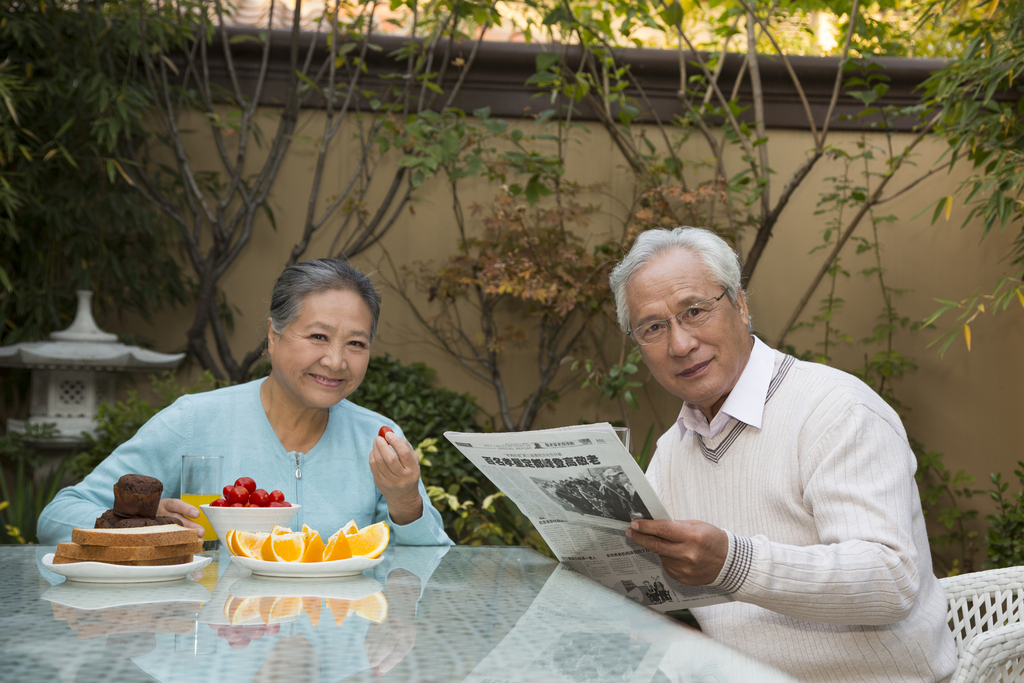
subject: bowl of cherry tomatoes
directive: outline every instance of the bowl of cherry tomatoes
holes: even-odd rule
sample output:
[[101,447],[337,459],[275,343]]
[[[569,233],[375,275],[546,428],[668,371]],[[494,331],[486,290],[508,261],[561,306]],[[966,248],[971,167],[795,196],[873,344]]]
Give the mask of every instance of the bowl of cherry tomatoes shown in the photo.
[[230,529],[253,532],[270,532],[276,526],[287,526],[302,506],[287,501],[280,490],[267,491],[257,487],[256,482],[248,477],[242,477],[222,489],[223,497],[199,506],[209,521],[218,538],[223,539]]

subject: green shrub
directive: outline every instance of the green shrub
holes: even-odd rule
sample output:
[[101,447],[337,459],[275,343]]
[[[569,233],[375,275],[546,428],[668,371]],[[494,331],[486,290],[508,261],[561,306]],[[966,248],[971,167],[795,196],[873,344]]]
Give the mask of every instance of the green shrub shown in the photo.
[[[989,490],[990,497],[996,502],[998,509],[997,514],[985,515],[990,524],[987,534],[987,567],[1006,567],[1024,565],[1024,508],[1021,503],[1024,499],[1024,489],[1011,496],[1005,496],[1010,484],[1003,482],[1001,473],[994,473],[989,476],[994,488]],[[1018,461],[1018,468],[1013,472],[1024,486],[1024,461]]]
[[[57,466],[44,474],[40,472],[45,463],[44,457],[30,442],[35,439],[46,438],[54,434],[54,425],[27,425],[25,434],[12,432],[0,437],[0,527],[0,544],[37,543],[36,526],[39,514],[56,494],[68,463],[67,457],[61,459]],[[14,475],[10,482],[4,472],[5,467]]]
[[527,545],[548,553],[546,546],[527,518],[484,477],[474,465],[443,437],[444,431],[482,432],[476,420],[479,410],[472,396],[433,386],[434,370],[421,363],[404,365],[387,355],[372,358],[362,385],[348,398],[353,402],[387,416],[400,425],[407,438],[420,452],[422,479],[432,500],[441,513],[446,531],[459,544],[494,544]]
[[120,445],[130,439],[151,417],[183,395],[208,391],[222,385],[207,370],[191,386],[182,386],[172,371],[151,377],[152,387],[159,399],[154,403],[139,398],[136,390],[129,391],[127,399],[113,404],[103,403],[98,406],[96,421],[96,437],[84,435],[84,451],[73,457],[70,466],[70,472],[79,481],[86,476]]

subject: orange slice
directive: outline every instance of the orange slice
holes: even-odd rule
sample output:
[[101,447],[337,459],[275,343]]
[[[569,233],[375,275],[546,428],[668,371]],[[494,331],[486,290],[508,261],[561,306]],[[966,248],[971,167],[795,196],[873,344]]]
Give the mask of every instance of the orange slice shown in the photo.
[[322,607],[322,598],[318,597],[301,597],[303,609],[307,615],[314,629],[318,626],[320,620]]
[[369,558],[377,558],[387,546],[389,541],[389,527],[383,522],[379,522],[359,530],[357,534],[347,537],[353,555]]
[[341,533],[345,535],[352,535],[358,533],[358,527],[354,521],[355,520],[351,520],[343,526],[339,531]]
[[264,624],[269,624],[287,620],[295,617],[302,612],[303,604],[303,598],[288,596],[269,596],[259,598],[259,614]]
[[350,547],[349,538],[343,534],[338,533],[331,537],[322,555],[322,560],[326,562],[351,558],[353,553]]
[[260,559],[267,561],[284,562],[298,562],[303,556],[305,545],[302,533],[289,533],[287,534],[271,534],[264,539],[260,547]]
[[341,627],[351,609],[351,601],[346,599],[325,598],[328,607],[331,612],[337,626]]
[[228,546],[229,550],[235,555],[255,559],[261,559],[260,547],[268,535],[265,533],[257,533],[242,531],[230,530],[225,537],[225,542]]
[[387,601],[382,592],[379,592],[372,595],[357,600],[352,606],[355,614],[375,623],[381,623],[386,619],[388,611]]
[[202,577],[197,581],[202,585],[208,589],[212,594],[219,578],[219,563],[215,561],[207,565],[202,571]]
[[225,603],[224,608],[224,614],[231,626],[243,624],[255,618],[260,616],[259,604],[260,598],[240,598],[229,595],[228,599]]
[[317,531],[312,531],[309,535],[304,537],[305,545],[304,550],[300,560],[302,562],[322,562],[324,558],[325,546]]
[[288,534],[293,533],[291,529],[287,527],[283,527],[279,525],[275,525],[272,530],[270,534],[275,535]]

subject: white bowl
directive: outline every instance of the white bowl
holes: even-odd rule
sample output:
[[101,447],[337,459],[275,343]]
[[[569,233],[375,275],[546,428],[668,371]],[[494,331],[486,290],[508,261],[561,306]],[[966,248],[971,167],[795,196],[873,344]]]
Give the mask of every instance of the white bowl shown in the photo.
[[219,539],[223,540],[230,529],[252,532],[264,532],[269,533],[277,525],[287,527],[302,505],[294,504],[290,507],[251,507],[245,508],[217,507],[204,504],[199,506],[206,515]]

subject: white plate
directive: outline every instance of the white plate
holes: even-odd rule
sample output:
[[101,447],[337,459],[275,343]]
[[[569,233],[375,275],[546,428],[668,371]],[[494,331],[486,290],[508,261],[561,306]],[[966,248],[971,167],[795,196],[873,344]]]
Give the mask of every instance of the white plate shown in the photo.
[[318,581],[312,578],[298,579],[290,579],[275,577],[263,577],[253,575],[240,580],[231,585],[230,596],[239,598],[254,597],[316,597],[347,600],[354,601],[382,591],[384,587],[379,581],[367,576],[353,576],[344,581]]
[[355,557],[343,560],[304,563],[296,562],[273,562],[242,557],[235,555],[231,560],[256,575],[272,577],[293,578],[328,578],[360,575],[364,571],[375,566],[383,561],[383,556],[371,559],[363,557]]
[[193,602],[204,603],[210,600],[210,592],[201,584],[189,581],[169,583],[151,583],[131,585],[90,584],[73,581],[66,581],[50,587],[39,596],[45,600],[82,610],[98,610],[121,606],[169,602]]
[[42,563],[46,568],[73,581],[92,583],[141,583],[171,581],[184,578],[189,574],[203,568],[212,561],[213,557],[193,555],[193,562],[184,564],[153,566],[127,566],[96,562],[84,562],[65,564],[53,564],[54,553],[43,556]]

